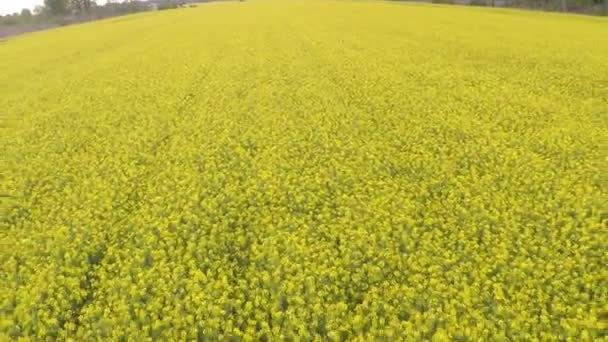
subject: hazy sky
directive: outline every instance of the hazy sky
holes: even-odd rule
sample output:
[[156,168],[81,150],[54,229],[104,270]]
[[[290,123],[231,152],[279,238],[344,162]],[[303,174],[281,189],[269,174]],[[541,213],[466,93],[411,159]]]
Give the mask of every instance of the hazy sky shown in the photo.
[[43,3],[43,0],[0,0],[0,14],[4,15],[7,14],[21,11],[21,9],[26,8],[33,9],[35,6]]
[[[10,13],[19,12],[24,8],[33,9],[37,5],[43,4],[44,0],[0,0],[0,14],[5,15]],[[96,0],[97,4],[103,4],[107,1],[103,0]]]

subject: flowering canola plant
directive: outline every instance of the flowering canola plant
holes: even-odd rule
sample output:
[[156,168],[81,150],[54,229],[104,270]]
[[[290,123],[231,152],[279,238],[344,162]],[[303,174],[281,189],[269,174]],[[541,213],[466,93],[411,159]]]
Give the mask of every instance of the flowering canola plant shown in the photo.
[[0,340],[112,340],[478,341],[594,341],[608,338],[608,251],[607,246],[608,20],[600,18],[504,10],[366,1],[262,1],[208,3],[198,7],[140,14],[10,38],[0,43],[0,154],[2,158],[0,240]]

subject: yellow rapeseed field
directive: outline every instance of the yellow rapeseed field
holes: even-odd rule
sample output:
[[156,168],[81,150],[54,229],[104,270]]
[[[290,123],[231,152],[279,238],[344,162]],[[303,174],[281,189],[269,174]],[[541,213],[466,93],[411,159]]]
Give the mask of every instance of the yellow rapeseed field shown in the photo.
[[605,341],[608,337],[608,20],[583,16],[375,1],[253,1],[202,4],[198,7],[140,14],[16,37],[0,42],[0,155],[1,159],[0,282],[0,340],[44,341],[244,340],[249,341]]

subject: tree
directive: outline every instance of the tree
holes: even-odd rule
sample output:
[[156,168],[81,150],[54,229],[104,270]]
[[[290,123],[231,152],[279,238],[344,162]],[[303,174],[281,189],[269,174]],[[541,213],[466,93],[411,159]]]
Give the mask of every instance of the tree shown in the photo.
[[67,0],[44,0],[44,4],[45,6],[52,15],[62,15],[66,13],[68,5]]
[[30,9],[24,8],[21,12],[21,16],[24,21],[29,21],[31,19],[32,15],[32,13]]
[[45,7],[40,5],[38,5],[34,7],[33,13],[36,15],[40,15],[44,13],[45,13]]
[[80,13],[84,12],[89,13],[91,6],[91,0],[71,0],[71,5],[72,9],[73,9],[79,13]]

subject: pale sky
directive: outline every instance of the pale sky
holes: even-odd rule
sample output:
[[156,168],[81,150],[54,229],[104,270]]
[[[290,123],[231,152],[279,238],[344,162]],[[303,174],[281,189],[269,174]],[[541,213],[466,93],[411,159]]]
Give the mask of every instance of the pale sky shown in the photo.
[[[11,14],[15,12],[20,12],[24,8],[28,8],[33,10],[36,5],[42,5],[45,0],[0,0],[0,14],[2,15]],[[96,3],[101,5],[105,3],[105,0],[97,0]]]

